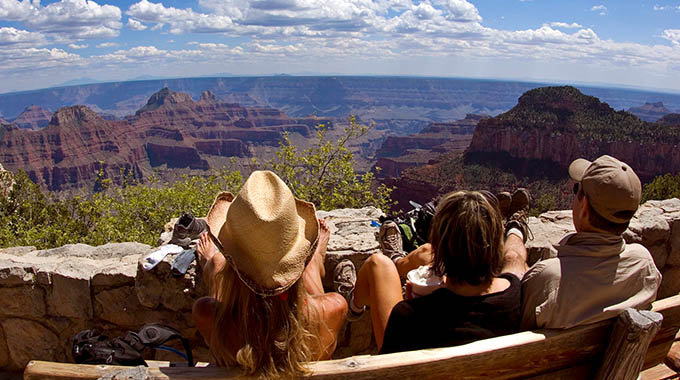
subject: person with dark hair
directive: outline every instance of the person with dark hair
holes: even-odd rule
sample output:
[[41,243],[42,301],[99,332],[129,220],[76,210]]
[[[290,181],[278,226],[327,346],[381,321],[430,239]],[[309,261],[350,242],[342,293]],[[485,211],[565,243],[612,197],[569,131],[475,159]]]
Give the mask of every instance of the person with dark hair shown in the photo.
[[[477,340],[519,331],[521,288],[520,278],[527,268],[524,243],[526,234],[525,213],[521,210],[505,227],[496,197],[487,192],[461,191],[446,194],[437,206],[430,231],[432,267],[421,267],[426,272],[432,270],[435,279],[441,278],[441,283],[429,288],[430,294],[416,295],[416,284],[407,281],[406,298],[404,301],[398,268],[388,255],[374,254],[365,261],[356,278],[356,285],[337,290],[348,298],[350,320],[360,316],[369,305],[376,342],[382,353],[386,353],[458,345]],[[354,268],[350,261],[340,262],[335,271],[336,284],[352,274]]]
[[630,166],[608,155],[604,155],[592,162],[582,159],[573,160],[569,168],[569,174],[574,183],[574,199],[572,208],[573,222],[576,232],[567,235],[553,247],[552,256],[533,265],[522,280],[523,302],[522,328],[567,328],[578,325],[592,323],[612,317],[629,307],[647,309],[655,299],[661,276],[648,250],[640,244],[627,244],[622,237],[638,207],[641,197],[641,182]]

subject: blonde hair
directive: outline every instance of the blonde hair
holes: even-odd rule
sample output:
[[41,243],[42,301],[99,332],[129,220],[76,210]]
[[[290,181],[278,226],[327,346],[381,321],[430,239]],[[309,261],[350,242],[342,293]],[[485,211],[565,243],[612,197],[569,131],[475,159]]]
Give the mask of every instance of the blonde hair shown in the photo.
[[266,297],[255,294],[239,279],[233,268],[227,264],[223,270],[216,274],[216,291],[217,307],[213,331],[210,341],[210,349],[219,366],[228,367],[240,367],[246,375],[256,375],[262,378],[287,377],[297,377],[310,371],[303,364],[313,359],[312,344],[317,335],[309,331],[306,315],[306,295],[303,279],[299,279],[287,292],[287,296],[278,296]]
[[463,281],[472,285],[477,285],[488,282],[500,274],[504,263],[503,246],[503,239],[504,229],[500,212],[495,202],[490,202],[482,193],[475,191],[461,191],[449,193],[444,196],[437,207],[432,222],[430,238],[434,254],[433,267],[436,274],[441,276],[445,274],[452,280],[456,282]]

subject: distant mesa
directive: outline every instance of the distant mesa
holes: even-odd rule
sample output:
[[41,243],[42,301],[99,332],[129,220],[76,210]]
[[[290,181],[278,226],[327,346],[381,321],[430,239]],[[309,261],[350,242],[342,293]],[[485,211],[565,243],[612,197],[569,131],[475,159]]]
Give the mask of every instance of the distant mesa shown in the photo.
[[13,123],[17,125],[20,129],[38,130],[47,126],[50,121],[52,114],[48,111],[41,107],[36,105],[31,105],[24,110],[18,117],[13,120]]
[[176,104],[193,102],[192,98],[188,94],[170,91],[167,87],[165,87],[151,96],[144,107],[143,107],[136,112],[136,115],[146,112],[155,110],[164,105],[170,106]]
[[672,113],[669,109],[664,106],[663,102],[656,102],[650,103],[648,102],[641,106],[628,108],[628,111],[641,119],[645,121],[651,122],[655,122],[667,114]]

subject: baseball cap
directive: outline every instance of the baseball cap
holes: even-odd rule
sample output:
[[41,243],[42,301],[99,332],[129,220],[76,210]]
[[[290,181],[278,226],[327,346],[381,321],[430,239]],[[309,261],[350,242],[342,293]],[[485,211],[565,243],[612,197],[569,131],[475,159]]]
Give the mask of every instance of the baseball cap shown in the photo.
[[594,210],[605,219],[615,223],[625,223],[630,220],[638,208],[641,197],[641,183],[638,177],[630,166],[609,155],[604,155],[591,162],[582,158],[574,160],[569,167],[569,175],[573,180],[581,183],[582,188]]

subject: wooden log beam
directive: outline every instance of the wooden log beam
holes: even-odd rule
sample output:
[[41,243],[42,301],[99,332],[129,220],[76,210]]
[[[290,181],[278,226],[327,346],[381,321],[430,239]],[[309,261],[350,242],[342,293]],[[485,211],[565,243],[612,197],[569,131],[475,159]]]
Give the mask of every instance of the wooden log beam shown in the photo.
[[617,318],[599,370],[594,380],[636,380],[642,368],[646,352],[651,341],[660,327],[664,317],[660,313],[649,311],[639,311],[628,307]]

